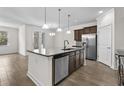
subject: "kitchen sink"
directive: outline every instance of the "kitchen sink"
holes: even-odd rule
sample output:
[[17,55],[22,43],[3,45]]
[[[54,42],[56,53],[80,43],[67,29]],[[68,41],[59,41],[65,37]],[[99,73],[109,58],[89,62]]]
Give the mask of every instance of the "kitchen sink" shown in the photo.
[[64,48],[66,49],[61,49],[64,50],[71,50],[75,48]]

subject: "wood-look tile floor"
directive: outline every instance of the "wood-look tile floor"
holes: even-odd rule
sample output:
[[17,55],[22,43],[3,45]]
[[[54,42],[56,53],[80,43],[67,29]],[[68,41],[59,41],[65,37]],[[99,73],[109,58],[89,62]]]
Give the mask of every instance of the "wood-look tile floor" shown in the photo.
[[112,70],[112,69],[105,65],[99,62],[87,60],[87,65],[80,68],[69,76],[69,77],[59,84],[59,86],[117,86],[118,84],[118,82],[117,71]]
[[27,57],[22,56],[18,54],[9,54],[11,55],[6,55],[0,56],[0,85],[3,86],[31,86],[36,85],[26,76],[27,70],[27,63],[28,65],[27,61]]
[[[60,86],[91,86],[108,85],[118,85],[118,82],[117,75],[116,71],[115,71],[108,67],[100,63],[94,62],[96,61],[89,61],[88,59],[87,64],[88,65],[80,68],[59,84],[57,85]],[[28,78],[26,74],[27,72],[27,63],[28,65],[27,57],[22,56],[18,54],[11,54],[9,55],[4,55],[0,56],[0,85],[3,86],[34,86],[35,84]]]

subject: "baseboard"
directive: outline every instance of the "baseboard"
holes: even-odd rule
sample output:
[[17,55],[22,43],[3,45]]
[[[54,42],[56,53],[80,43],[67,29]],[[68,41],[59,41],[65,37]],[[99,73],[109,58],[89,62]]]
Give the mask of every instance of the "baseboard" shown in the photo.
[[110,67],[114,70],[118,70],[119,69],[112,66]]
[[38,83],[38,80],[29,72],[28,71],[27,76],[38,86],[43,86],[43,84]]
[[27,54],[17,53],[23,56],[27,56],[25,55]]
[[19,53],[17,52],[12,52],[14,53],[10,53],[0,54],[0,56],[5,55],[17,54]]

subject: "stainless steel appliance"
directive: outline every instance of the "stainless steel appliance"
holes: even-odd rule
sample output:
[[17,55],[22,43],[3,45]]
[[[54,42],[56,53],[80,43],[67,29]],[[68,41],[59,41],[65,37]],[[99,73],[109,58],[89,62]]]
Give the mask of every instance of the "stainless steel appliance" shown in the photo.
[[83,34],[82,37],[82,41],[83,45],[86,44],[86,57],[87,59],[91,59],[96,60],[97,58],[97,43],[96,34]]
[[68,72],[69,60],[69,56],[66,54],[61,54],[63,55],[58,55],[55,59],[55,80],[54,84],[56,84],[66,77],[68,76]]

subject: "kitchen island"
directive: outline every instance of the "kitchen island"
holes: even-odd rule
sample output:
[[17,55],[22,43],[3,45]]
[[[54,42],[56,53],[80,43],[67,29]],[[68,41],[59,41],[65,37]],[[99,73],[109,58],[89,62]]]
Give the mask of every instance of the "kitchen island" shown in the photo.
[[27,75],[36,85],[43,86],[51,86],[56,85],[71,74],[72,73],[82,66],[83,66],[84,62],[84,48],[71,48],[65,49],[57,48],[55,49],[46,49],[48,50],[42,49],[28,50],[28,70]]

